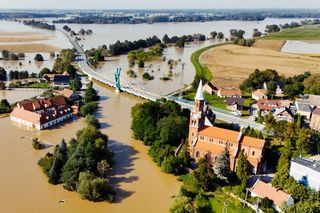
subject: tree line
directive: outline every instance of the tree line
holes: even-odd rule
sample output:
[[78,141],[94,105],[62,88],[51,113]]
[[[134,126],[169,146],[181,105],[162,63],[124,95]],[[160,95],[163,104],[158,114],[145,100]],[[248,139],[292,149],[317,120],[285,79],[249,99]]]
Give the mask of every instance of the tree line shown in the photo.
[[30,21],[24,20],[23,23],[25,25],[31,26],[37,28],[41,29],[52,30],[52,31],[56,30],[56,29],[55,25],[50,25],[50,24],[39,21],[31,20]]

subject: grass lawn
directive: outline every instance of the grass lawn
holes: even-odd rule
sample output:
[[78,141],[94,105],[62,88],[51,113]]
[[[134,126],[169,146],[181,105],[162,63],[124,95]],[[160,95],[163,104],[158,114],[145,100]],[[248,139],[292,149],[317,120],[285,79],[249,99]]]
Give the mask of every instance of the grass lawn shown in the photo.
[[[208,101],[211,106],[226,110],[227,110],[227,106],[225,101],[224,99],[219,97],[215,95],[210,95],[206,93],[204,95],[205,100]],[[194,100],[195,94],[195,92],[190,92],[185,95],[186,100],[187,99],[190,100]]]
[[196,75],[199,76],[200,76],[205,79],[209,82],[213,79],[213,77],[212,73],[208,68],[207,66],[201,64],[200,62],[200,58],[201,54],[207,51],[212,48],[220,46],[225,44],[224,42],[223,44],[219,44],[211,45],[207,47],[205,47],[194,52],[191,56],[191,61],[194,66],[196,71]]
[[27,88],[43,88],[48,89],[46,88],[51,88],[51,85],[49,83],[45,82],[46,83],[37,83],[28,85]]
[[320,40],[320,28],[318,27],[298,27],[300,28],[295,28],[287,29],[277,33],[273,33],[262,38],[260,39],[265,40]]
[[[223,212],[223,207],[224,209],[224,212],[233,213],[248,213],[253,212],[253,210],[249,208],[243,208],[241,203],[240,202],[240,201],[234,199],[224,193],[221,188],[219,188],[213,193],[214,195],[214,197],[210,198],[210,202],[214,211],[214,212],[219,213]],[[226,204],[224,208],[224,203]]]

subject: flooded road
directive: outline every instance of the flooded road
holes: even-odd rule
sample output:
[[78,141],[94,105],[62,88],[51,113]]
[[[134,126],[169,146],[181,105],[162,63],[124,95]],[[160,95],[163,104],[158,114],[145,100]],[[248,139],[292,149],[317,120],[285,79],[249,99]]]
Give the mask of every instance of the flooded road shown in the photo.
[[[0,119],[0,131],[1,135],[0,144],[0,168],[2,168],[0,187],[0,197],[1,203],[0,208],[0,212],[167,212],[172,201],[171,196],[178,193],[180,184],[173,175],[163,174],[147,154],[148,147],[145,147],[142,143],[131,138],[130,123],[130,108],[141,100],[125,94],[118,95],[108,88],[97,86],[102,97],[99,110],[97,116],[102,124],[102,131],[109,135],[110,147],[115,153],[115,163],[110,180],[115,187],[117,192],[116,202],[112,204],[106,203],[97,203],[81,200],[77,193],[63,190],[61,186],[53,186],[47,182],[47,178],[36,163],[47,152],[52,150],[52,148],[46,150],[38,151],[33,150],[30,140],[22,137],[37,137],[47,142],[57,144],[64,138],[68,140],[74,136],[76,132],[84,126],[84,121],[80,119],[51,130],[46,130],[38,132],[26,130],[11,123],[9,118]],[[62,198],[68,200],[63,204],[58,205],[58,201]]]

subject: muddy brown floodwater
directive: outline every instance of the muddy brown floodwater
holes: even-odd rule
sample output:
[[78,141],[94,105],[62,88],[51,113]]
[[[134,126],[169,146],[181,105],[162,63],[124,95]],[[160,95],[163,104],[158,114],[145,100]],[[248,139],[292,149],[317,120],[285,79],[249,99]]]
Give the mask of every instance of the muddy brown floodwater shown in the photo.
[[[57,144],[64,138],[68,140],[73,137],[77,131],[81,129],[84,125],[83,119],[77,119],[54,129],[37,132],[33,130],[28,130],[11,123],[9,117],[0,119],[0,166],[1,170],[0,185],[0,212],[167,212],[173,200],[169,197],[178,193],[180,184],[173,175],[163,174],[147,154],[148,148],[143,145],[142,142],[133,140],[130,129],[131,118],[130,113],[131,107],[142,100],[125,94],[117,94],[111,89],[99,86],[97,88],[100,92],[101,97],[100,108],[97,115],[102,125],[102,131],[109,135],[109,144],[111,148],[115,153],[115,163],[110,179],[111,183],[115,186],[117,193],[116,202],[111,204],[105,202],[95,203],[83,200],[79,196],[76,192],[69,192],[65,190],[60,186],[55,186],[48,183],[47,178],[36,163],[47,152],[52,150],[52,148],[40,151],[33,150],[31,142],[27,137],[37,137],[46,142]],[[65,204],[57,204],[60,199],[66,199]]]

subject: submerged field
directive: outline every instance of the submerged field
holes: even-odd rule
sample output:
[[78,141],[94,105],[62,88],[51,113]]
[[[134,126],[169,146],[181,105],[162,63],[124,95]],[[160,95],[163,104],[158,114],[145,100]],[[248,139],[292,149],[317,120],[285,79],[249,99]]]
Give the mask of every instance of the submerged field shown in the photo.
[[[218,87],[230,87],[232,86],[237,87],[256,69],[264,70],[265,69],[274,69],[286,76],[291,76],[303,73],[303,72],[308,71],[312,73],[320,73],[320,59],[302,55],[290,54],[268,49],[265,47],[261,48],[253,47],[245,47],[233,45],[224,45],[212,49],[202,54],[200,58],[201,63],[209,68],[213,74],[213,83]],[[260,47],[262,47],[262,43],[260,43]]]

